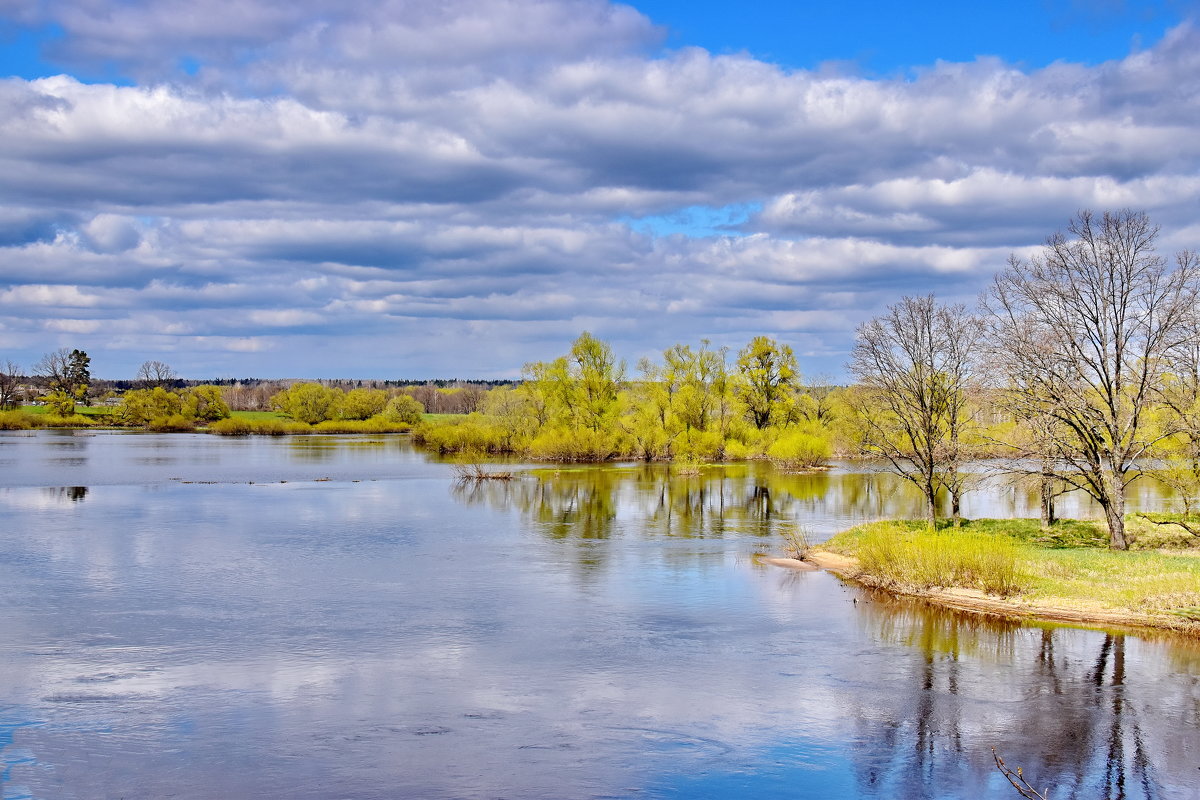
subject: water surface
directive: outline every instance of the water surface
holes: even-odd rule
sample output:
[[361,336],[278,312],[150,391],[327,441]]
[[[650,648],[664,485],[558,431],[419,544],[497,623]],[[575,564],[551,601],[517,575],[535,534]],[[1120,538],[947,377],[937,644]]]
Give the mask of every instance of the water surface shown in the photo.
[[[1016,798],[991,763],[992,746],[1057,797],[1195,798],[1200,770],[1200,648],[1178,638],[1015,624],[939,611],[850,588],[826,573],[797,573],[757,564],[753,554],[781,550],[780,530],[803,523],[817,539],[858,519],[920,513],[920,500],[893,478],[847,464],[821,475],[779,475],[764,467],[736,465],[678,478],[662,467],[528,468],[514,482],[455,485],[450,468],[413,450],[405,436],[256,438],[39,432],[0,436],[0,780],[3,798],[218,797],[372,798],[411,797],[719,797]],[[994,486],[967,499],[969,516],[1033,512],[1028,492]],[[1148,488],[1138,500],[1150,507],[1160,499]]]

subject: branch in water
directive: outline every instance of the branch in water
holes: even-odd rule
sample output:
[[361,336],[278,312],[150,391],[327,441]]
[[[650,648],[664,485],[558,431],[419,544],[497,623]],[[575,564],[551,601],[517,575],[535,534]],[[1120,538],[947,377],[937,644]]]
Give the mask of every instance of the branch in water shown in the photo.
[[1015,789],[1019,792],[1021,796],[1030,800],[1048,800],[1048,789],[1043,792],[1039,792],[1030,785],[1024,778],[1020,766],[1014,770],[1008,767],[993,747],[993,756],[997,767]]

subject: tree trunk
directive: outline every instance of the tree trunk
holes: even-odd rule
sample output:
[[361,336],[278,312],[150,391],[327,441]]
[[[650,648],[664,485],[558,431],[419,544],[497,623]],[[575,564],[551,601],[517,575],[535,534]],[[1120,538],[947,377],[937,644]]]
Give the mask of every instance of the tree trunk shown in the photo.
[[951,490],[951,511],[953,522],[953,526],[957,528],[961,527],[961,489],[957,484],[957,475],[955,475],[956,484]]
[[927,517],[930,530],[934,530],[936,527],[937,505],[936,494],[936,488],[931,484],[927,484],[925,490],[927,505]]
[[1110,549],[1127,550],[1128,546],[1125,534],[1125,523],[1124,519],[1125,505],[1125,487],[1117,480],[1112,480],[1112,500],[1105,507],[1106,517],[1110,533]]
[[1055,523],[1053,475],[1048,461],[1043,461],[1040,483],[1041,517],[1041,528],[1045,530]]

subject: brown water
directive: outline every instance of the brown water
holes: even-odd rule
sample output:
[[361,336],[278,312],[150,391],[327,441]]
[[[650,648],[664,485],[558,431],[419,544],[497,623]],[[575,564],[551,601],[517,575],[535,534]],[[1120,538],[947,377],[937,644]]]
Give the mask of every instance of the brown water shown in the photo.
[[[1176,638],[1013,624],[943,612],[854,589],[823,573],[797,573],[756,564],[753,555],[782,549],[780,531],[802,523],[818,538],[861,519],[920,513],[920,501],[893,477],[848,464],[820,475],[781,475],[761,466],[731,466],[681,478],[660,467],[523,468],[514,482],[455,485],[449,467],[415,452],[404,437],[263,439],[43,432],[0,437],[0,797],[12,798],[217,797],[753,797],[1017,798],[991,764],[992,746],[1056,798],[1196,798],[1200,775],[1200,647]],[[992,484],[968,497],[968,515],[1033,514],[1029,493]],[[1150,508],[1164,501],[1147,483],[1137,501]]]

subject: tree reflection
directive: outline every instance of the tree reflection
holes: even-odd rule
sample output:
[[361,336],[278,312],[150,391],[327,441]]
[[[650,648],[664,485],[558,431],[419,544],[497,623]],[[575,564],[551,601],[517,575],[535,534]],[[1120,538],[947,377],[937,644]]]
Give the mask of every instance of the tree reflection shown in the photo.
[[49,487],[43,490],[46,494],[59,499],[74,502],[79,502],[85,499],[89,491],[89,487],[85,486],[65,486],[63,487]]
[[[883,643],[904,645],[907,653],[891,679],[897,688],[892,703],[883,708],[854,707],[859,737],[884,745],[863,747],[876,756],[860,763],[858,779],[863,795],[926,798],[930,786],[986,784],[991,772],[990,749],[995,747],[1038,786],[1050,786],[1050,796],[1129,800],[1159,798],[1158,765],[1178,754],[1180,732],[1158,731],[1149,737],[1140,720],[1140,708],[1152,709],[1162,703],[1152,676],[1131,676],[1124,633],[1099,634],[1068,629],[1028,628],[1011,621],[962,614],[864,592],[862,619]],[[1011,694],[989,718],[987,704],[976,702],[974,695],[998,685]],[[964,656],[970,656],[971,672],[964,674]],[[1080,654],[1080,644],[1092,649],[1093,657]],[[1060,651],[1064,640],[1070,641],[1069,655]]]

